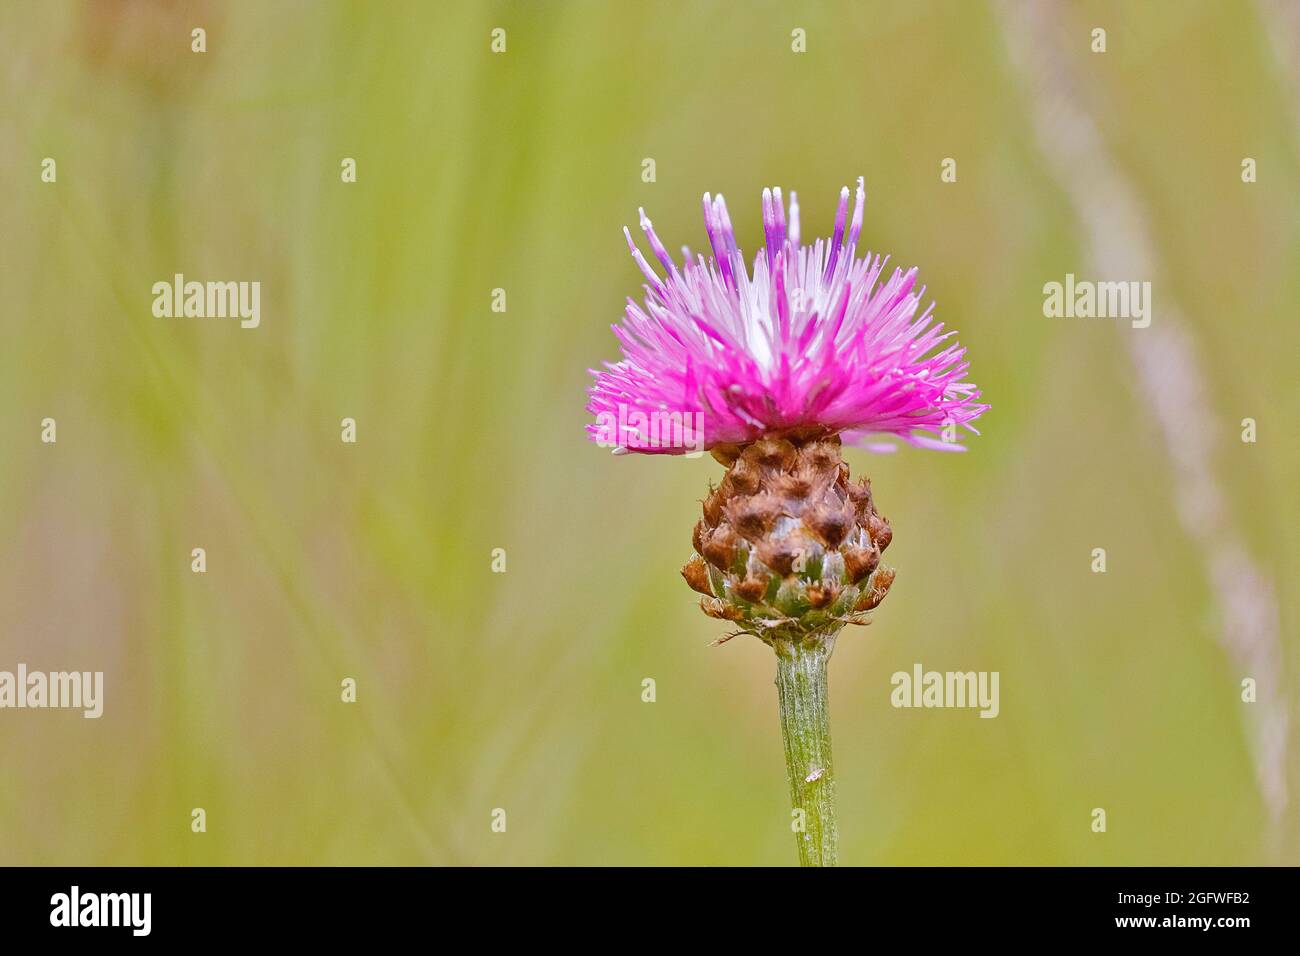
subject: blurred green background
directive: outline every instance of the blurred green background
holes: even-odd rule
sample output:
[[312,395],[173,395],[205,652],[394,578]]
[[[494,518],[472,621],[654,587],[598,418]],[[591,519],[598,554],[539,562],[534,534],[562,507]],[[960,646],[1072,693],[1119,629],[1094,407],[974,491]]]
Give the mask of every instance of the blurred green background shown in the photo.
[[[1300,861],[1300,826],[1275,781],[1296,783],[1295,746],[1255,747],[1262,709],[1295,725],[1300,322],[1300,92],[1284,3],[1077,3],[1055,7],[1052,51],[1146,215],[1162,270],[1152,332],[1173,300],[1198,365],[1210,475],[1253,568],[1271,584],[1270,674],[1248,673],[1228,645],[1211,555],[1177,510],[1179,473],[1125,345],[1126,322],[1044,319],[1042,284],[1089,271],[1080,211],[1040,149],[1033,116],[1053,106],[1007,52],[1016,3],[116,2],[6,3],[0,13],[0,314],[0,669],[104,670],[105,714],[0,710],[0,864],[791,864],[794,860],[770,651],[751,639],[706,647],[721,632],[677,576],[714,461],[613,457],[584,440],[586,369],[618,355],[609,327],[642,283],[619,232],[644,204],[669,248],[704,246],[699,195],[725,193],[744,249],[761,242],[760,188],[771,183],[799,191],[806,238],[829,233],[839,186],[867,177],[866,246],[918,267],[943,320],[959,330],[990,411],[967,455],[848,453],[893,524],[898,581],[870,627],[843,635],[830,670],[843,863],[899,864],[1244,864]],[[152,284],[174,274],[262,282],[262,326],[151,316]],[[889,676],[913,666],[1001,672],[1001,715],[891,709]],[[1108,28],[1108,53],[1088,52],[1092,27]],[[1259,183],[1240,182],[1241,157],[1257,158]],[[1239,700],[1244,676],[1260,680],[1259,703]],[[39,442],[42,418],[58,420],[58,444]],[[1258,443],[1239,442],[1244,416],[1258,419]],[[942,158],[958,159],[958,182],[939,182]],[[357,444],[340,442],[341,418],[357,419]],[[1107,548],[1108,573],[1090,572],[1092,548]],[[341,158],[357,159],[358,182],[340,182]],[[190,573],[193,547],[207,549],[207,574]],[[207,54],[189,51],[193,27],[207,29]],[[492,28],[507,30],[507,53],[489,52]],[[357,679],[358,702],[340,702],[342,678]],[[191,808],[206,808],[207,833],[191,833]],[[57,183],[40,182],[42,158],[57,159]],[[1107,809],[1108,832],[1091,832],[1092,808]],[[492,289],[507,289],[507,312],[490,311]],[[507,573],[491,573],[492,549],[506,549]],[[807,30],[807,53],[791,52],[793,28]],[[489,828],[496,807],[509,813],[504,835]]]

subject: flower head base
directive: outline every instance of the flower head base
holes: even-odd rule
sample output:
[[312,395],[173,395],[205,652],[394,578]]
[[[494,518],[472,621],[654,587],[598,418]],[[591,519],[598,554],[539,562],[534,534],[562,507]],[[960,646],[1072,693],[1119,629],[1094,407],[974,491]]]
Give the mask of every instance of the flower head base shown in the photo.
[[705,225],[713,257],[685,255],[679,269],[642,210],[641,228],[665,275],[656,272],[625,230],[633,256],[647,280],[643,305],[629,299],[623,324],[613,326],[625,356],[596,374],[588,409],[598,420],[587,427],[591,438],[620,452],[681,453],[724,445],[744,445],[766,436],[839,435],[877,450],[893,450],[870,441],[872,436],[893,436],[917,446],[962,451],[953,439],[958,425],[975,433],[971,422],[986,410],[974,385],[965,381],[964,351],[933,317],[933,305],[918,313],[924,289],[916,290],[916,269],[885,274],[886,259],[857,253],[865,196],[860,178],[851,221],[847,186],[842,191],[833,237],[806,246],[800,242],[799,206],[792,192],[788,212],[780,189],[763,190],[764,247],[749,270],[738,247],[723,198],[704,195]]
[[707,615],[734,623],[738,633],[750,633],[769,644],[832,639],[846,623],[866,624],[867,614],[882,601],[894,580],[894,571],[880,561],[893,536],[890,524],[875,508],[869,481],[850,482],[849,466],[842,460],[840,440],[833,436],[805,441],[767,437],[736,451],[713,451],[729,468],[719,487],[710,489],[693,535],[695,554],[681,571],[688,584],[703,595],[701,607]]

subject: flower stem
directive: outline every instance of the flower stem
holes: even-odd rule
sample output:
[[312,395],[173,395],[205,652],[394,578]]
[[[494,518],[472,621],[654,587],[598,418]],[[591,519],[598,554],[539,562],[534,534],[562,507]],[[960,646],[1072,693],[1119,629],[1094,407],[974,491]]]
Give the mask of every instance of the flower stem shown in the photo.
[[801,866],[834,866],[837,861],[837,830],[835,812],[835,792],[830,740],[827,665],[834,646],[835,634],[812,639],[773,642],[778,661],[776,683],[778,690],[780,717],[793,810],[803,810],[803,819],[792,817]]

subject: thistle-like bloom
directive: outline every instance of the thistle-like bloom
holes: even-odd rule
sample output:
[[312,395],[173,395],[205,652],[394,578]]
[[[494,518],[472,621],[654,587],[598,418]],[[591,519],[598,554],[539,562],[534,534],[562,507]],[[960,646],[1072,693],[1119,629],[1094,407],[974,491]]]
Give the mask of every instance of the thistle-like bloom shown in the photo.
[[680,269],[665,248],[642,209],[639,224],[665,275],[658,274],[625,231],[634,258],[647,280],[643,305],[629,298],[624,323],[613,327],[625,356],[596,374],[588,409],[598,420],[587,428],[591,438],[618,451],[673,453],[749,443],[766,436],[844,435],[845,440],[879,450],[893,450],[872,436],[894,436],[915,445],[944,450],[964,450],[954,440],[958,426],[976,432],[971,422],[986,410],[977,387],[966,381],[965,351],[934,317],[932,305],[920,311],[924,288],[916,288],[916,269],[894,270],[885,280],[886,258],[857,251],[866,194],[860,177],[851,221],[847,186],[842,191],[832,239],[801,244],[797,197],[791,192],[788,213],[779,187],[762,193],[765,244],[749,270],[738,247],[723,197],[704,196],[704,219],[713,258],[685,253]]
[[895,571],[881,560],[894,535],[866,480],[852,481],[841,443],[891,435],[927,448],[960,449],[951,438],[986,410],[974,385],[965,381],[964,351],[927,309],[918,315],[923,290],[915,291],[916,272],[896,270],[882,283],[885,259],[857,253],[865,197],[861,178],[850,223],[848,189],[843,189],[832,239],[802,246],[795,194],[787,211],[779,188],[762,194],[766,244],[748,272],[722,198],[704,197],[705,224],[714,258],[686,255],[679,270],[642,211],[641,226],[666,275],[657,274],[626,233],[635,260],[648,280],[643,306],[629,299],[624,326],[614,326],[625,357],[596,376],[588,409],[598,420],[587,428],[596,441],[622,452],[683,453],[708,449],[728,471],[704,499],[692,540],[694,552],[681,574],[701,597],[701,610],[770,645],[776,651],[778,699],[793,809],[806,821],[796,838],[803,865],[834,865],[837,841],[827,702],[827,663],[844,625],[865,623],[895,583]]

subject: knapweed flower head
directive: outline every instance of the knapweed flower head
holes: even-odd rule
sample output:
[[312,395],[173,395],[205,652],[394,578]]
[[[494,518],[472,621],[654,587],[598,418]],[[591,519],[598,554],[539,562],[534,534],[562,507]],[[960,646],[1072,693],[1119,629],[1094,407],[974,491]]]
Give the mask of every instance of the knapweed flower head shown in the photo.
[[796,835],[803,865],[835,864],[836,835],[827,707],[826,664],[845,625],[866,624],[894,585],[897,573],[882,560],[895,535],[892,523],[878,510],[870,480],[852,480],[843,442],[872,443],[874,436],[892,436],[921,447],[960,449],[952,438],[987,409],[966,377],[965,351],[922,304],[914,268],[885,275],[886,259],[857,251],[866,195],[860,178],[851,220],[847,187],[841,196],[832,238],[802,245],[797,198],[791,193],[788,211],[779,188],[763,191],[764,246],[749,268],[739,249],[723,198],[704,195],[704,223],[713,255],[672,259],[642,209],[641,228],[662,272],[654,269],[625,229],[633,257],[647,279],[643,303],[629,299],[623,324],[614,326],[624,357],[598,373],[590,392],[591,438],[620,452],[692,453],[708,448],[726,471],[716,488],[711,482],[692,535],[693,553],[680,571],[706,615],[729,623],[733,630],[714,644],[748,633],[772,647],[778,657],[777,684],[792,806],[803,808],[810,823]]
[[922,311],[916,269],[886,271],[887,258],[857,251],[866,194],[859,178],[851,221],[847,186],[842,191],[832,238],[801,243],[798,202],[792,191],[788,211],[779,187],[762,192],[765,244],[749,268],[738,246],[723,197],[703,196],[704,221],[713,256],[684,254],[680,267],[665,248],[642,209],[639,223],[662,274],[654,269],[625,230],[634,258],[647,280],[642,304],[629,298],[623,323],[614,326],[624,357],[596,373],[588,408],[597,421],[587,426],[590,438],[619,452],[684,453],[722,446],[743,446],[764,437],[843,436],[845,441],[878,450],[893,449],[878,439],[893,436],[916,446],[963,451],[954,437],[987,409],[966,376],[965,351],[934,317],[933,304]]

